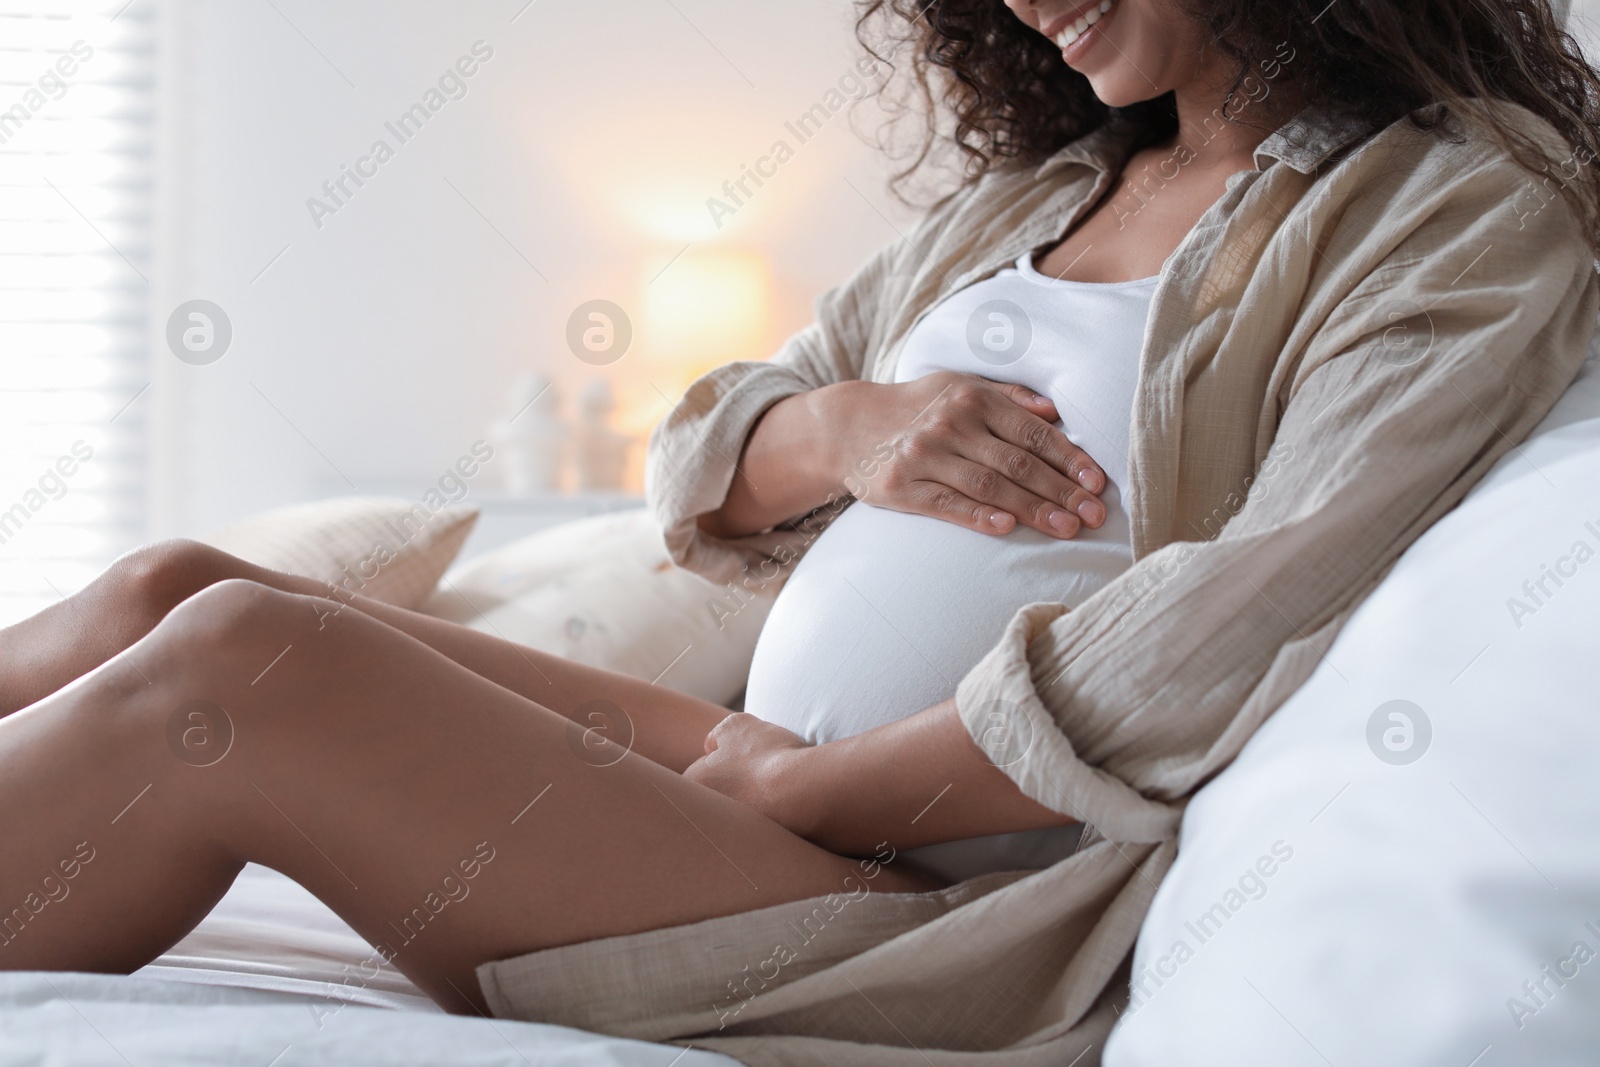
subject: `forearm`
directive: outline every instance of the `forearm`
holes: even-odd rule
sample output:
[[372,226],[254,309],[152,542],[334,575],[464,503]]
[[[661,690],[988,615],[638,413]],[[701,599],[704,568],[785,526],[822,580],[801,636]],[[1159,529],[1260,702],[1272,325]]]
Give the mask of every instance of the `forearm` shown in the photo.
[[853,389],[871,388],[870,384],[851,381],[791,396],[774,405],[757,421],[745,443],[729,491],[722,507],[699,518],[700,529],[711,536],[730,539],[757,533],[808,513],[834,498],[845,495],[840,457],[845,452],[836,416],[840,400]]
[[869,855],[882,841],[901,849],[967,838],[1071,824],[1076,821],[1030,800],[972,741],[951,700],[907,718],[859,735],[805,750],[786,784],[802,835],[828,849],[846,855]]

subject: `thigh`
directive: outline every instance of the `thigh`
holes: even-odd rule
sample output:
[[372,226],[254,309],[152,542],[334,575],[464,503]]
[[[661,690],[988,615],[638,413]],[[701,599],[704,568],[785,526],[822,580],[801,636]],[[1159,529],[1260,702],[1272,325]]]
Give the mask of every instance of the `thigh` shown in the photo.
[[[559,945],[677,925],[845,889],[856,862],[814,846],[749,808],[620,747],[576,744],[570,721],[466,668],[407,634],[356,611],[320,617],[311,598],[270,594],[241,624],[173,626],[152,635],[150,650],[137,648],[154,678],[196,661],[177,696],[209,700],[227,709],[234,739],[226,757],[204,769],[166,763],[173,787],[152,789],[140,818],[187,820],[199,834],[237,842],[238,856],[283,870],[320,897],[447,1008],[483,1007],[473,972],[482,963]],[[885,870],[878,885],[888,891],[934,888],[934,882],[908,871]],[[233,651],[207,658],[184,646],[229,642]],[[170,744],[166,733],[142,739],[145,747]],[[257,671],[279,647],[285,650],[268,670]]]
[[317,580],[267,569],[197,542],[172,539],[125,554],[85,589],[31,618],[0,631],[0,718],[47,697],[127,650],[187,598],[220,583],[239,578],[283,592],[337,599],[325,609],[335,613],[359,611],[406,633],[486,679],[573,719],[591,743],[606,736],[665,766],[680,771],[702,755],[705,736],[728,712],[725,708],[630,677],[570,662],[472,629],[356,595]]
[[[605,738],[678,772],[703,755],[705,735],[730,712],[724,707],[629,676],[569,661],[462,625],[339,590],[338,603],[325,610],[340,612],[354,609],[403,632],[494,683],[577,722],[579,735],[593,745]],[[265,569],[213,549],[197,546],[191,562],[203,575],[201,586],[227,579],[245,579],[283,591],[326,598],[330,589],[319,581]]]

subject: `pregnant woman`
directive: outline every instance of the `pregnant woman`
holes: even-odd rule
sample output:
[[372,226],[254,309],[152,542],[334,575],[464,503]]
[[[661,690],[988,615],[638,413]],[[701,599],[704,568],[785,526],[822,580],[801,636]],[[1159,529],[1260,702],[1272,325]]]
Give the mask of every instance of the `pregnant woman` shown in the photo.
[[[1183,803],[1315,667],[1342,620],[1394,559],[1538,421],[1575,374],[1596,322],[1597,80],[1542,0],[1008,0],[894,0],[865,7],[911,47],[909,70],[970,167],[963,187],[818,306],[818,319],[769,362],[728,365],[696,383],[656,434],[650,491],[675,559],[735,589],[785,585],[757,648],[743,715],[190,545],[171,542],[128,555],[83,591],[0,636],[0,968],[128,971],[149,962],[195,926],[249,861],[282,870],[316,894],[443,1006],[720,1048],[752,1063],[924,1063],[985,1050],[994,1064],[1090,1063],[1128,990],[1124,967],[1146,906],[1173,857]],[[579,706],[615,703],[632,723],[597,750]]]

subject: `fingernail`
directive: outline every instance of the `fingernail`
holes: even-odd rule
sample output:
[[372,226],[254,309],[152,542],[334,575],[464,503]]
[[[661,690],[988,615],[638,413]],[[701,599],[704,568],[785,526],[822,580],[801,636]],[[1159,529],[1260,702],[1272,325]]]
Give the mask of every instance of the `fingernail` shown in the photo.
[[1080,486],[1093,493],[1099,493],[1103,488],[1103,477],[1098,471],[1086,470],[1079,477]]
[[989,516],[989,521],[991,525],[997,528],[1002,528],[1009,527],[1014,520],[1010,514],[1002,511],[996,511]]
[[1086,500],[1079,505],[1077,510],[1080,517],[1089,525],[1096,526],[1105,519],[1105,510],[1102,504],[1094,500]]
[[1074,533],[1079,525],[1076,519],[1066,511],[1057,510],[1050,513],[1047,519],[1049,525],[1061,533],[1068,534]]

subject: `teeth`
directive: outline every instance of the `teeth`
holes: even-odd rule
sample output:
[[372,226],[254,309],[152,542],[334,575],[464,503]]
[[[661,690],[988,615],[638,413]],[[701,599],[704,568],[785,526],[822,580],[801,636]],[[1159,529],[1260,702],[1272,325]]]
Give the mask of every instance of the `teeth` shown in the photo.
[[1055,43],[1061,48],[1069,47],[1091,27],[1097,23],[1111,8],[1116,0],[1100,0],[1100,3],[1081,16],[1056,36]]

